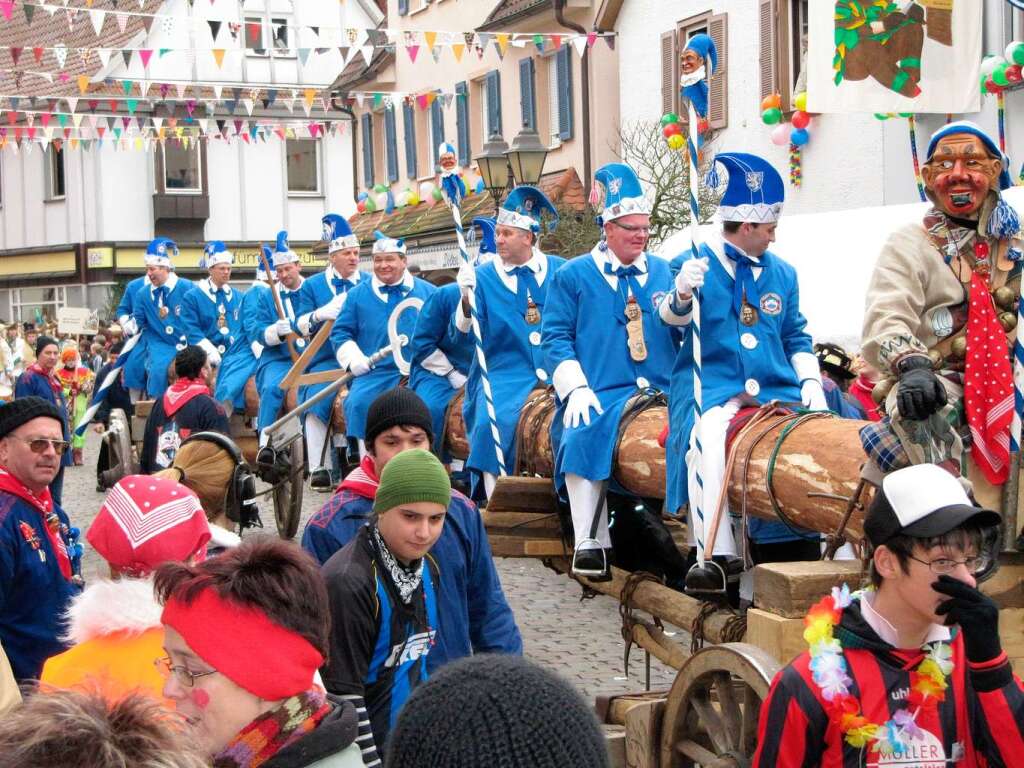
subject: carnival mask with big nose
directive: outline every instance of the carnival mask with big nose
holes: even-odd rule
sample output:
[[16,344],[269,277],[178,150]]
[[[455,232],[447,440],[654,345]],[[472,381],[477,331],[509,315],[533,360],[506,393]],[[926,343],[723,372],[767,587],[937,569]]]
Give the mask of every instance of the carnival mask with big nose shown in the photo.
[[989,190],[999,191],[998,180],[1002,167],[1001,160],[992,156],[976,136],[961,134],[945,137],[939,141],[931,158],[922,168],[922,176],[930,196],[940,209],[949,215],[964,218],[977,214]]

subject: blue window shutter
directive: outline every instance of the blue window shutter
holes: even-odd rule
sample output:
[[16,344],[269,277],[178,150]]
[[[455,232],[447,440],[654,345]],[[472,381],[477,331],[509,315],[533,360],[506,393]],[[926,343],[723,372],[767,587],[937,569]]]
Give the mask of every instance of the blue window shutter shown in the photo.
[[535,75],[535,65],[532,56],[520,60],[520,73],[521,118],[523,128],[536,129]]
[[440,95],[431,103],[431,118],[432,156],[435,166],[439,159],[437,154],[438,146],[447,139],[445,139],[443,112],[440,100]]
[[415,116],[412,104],[406,103],[403,108],[405,146],[405,156],[407,172],[407,178],[414,179],[418,177],[417,167],[417,151],[415,131]]
[[362,117],[362,139],[364,184],[367,188],[371,188],[374,184],[373,151],[372,118],[372,114],[366,113]]
[[487,110],[487,132],[488,138],[496,133],[502,133],[501,97],[500,78],[500,72],[492,69],[486,76]]
[[407,15],[408,11],[408,4],[409,0],[398,0],[398,14],[401,16]]
[[455,85],[456,103],[456,128],[458,148],[458,160],[461,165],[466,166],[470,165],[470,145],[469,122],[468,90],[466,82],[460,82]]
[[568,140],[573,138],[573,100],[572,77],[572,61],[570,57],[570,46],[566,44],[556,53],[556,67],[558,83],[558,99],[559,109],[558,120],[559,136],[561,140]]
[[384,112],[387,175],[389,182],[396,182],[399,176],[399,172],[397,146],[397,131],[396,126],[395,111],[393,106],[388,106]]

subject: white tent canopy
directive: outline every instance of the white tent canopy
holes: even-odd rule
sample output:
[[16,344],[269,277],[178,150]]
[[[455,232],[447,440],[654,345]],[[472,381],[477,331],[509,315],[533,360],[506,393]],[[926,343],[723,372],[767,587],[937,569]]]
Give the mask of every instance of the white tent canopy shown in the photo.
[[[909,222],[920,221],[927,207],[925,203],[862,208],[816,214],[785,215],[781,218],[771,250],[794,266],[799,274],[801,308],[808,321],[808,330],[816,341],[835,341],[852,350],[858,349],[867,287],[877,256],[892,231]],[[671,236],[659,250],[659,254],[670,259],[689,248],[691,240],[688,230]],[[1024,211],[1024,187],[1016,187],[1003,194],[1020,211]],[[716,224],[700,228],[703,236],[713,232]]]

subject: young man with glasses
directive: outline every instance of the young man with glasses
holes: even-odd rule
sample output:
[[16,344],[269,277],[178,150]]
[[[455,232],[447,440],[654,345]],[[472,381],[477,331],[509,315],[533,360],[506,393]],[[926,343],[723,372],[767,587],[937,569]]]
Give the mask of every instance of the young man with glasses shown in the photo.
[[60,469],[62,455],[68,452],[69,444],[65,439],[63,413],[52,403],[36,396],[23,396],[0,407],[0,642],[10,661],[15,678],[20,682],[38,679],[45,660],[66,647],[60,637],[63,629],[62,616],[72,597],[80,591],[80,579],[73,574],[69,518],[52,497],[48,487]]
[[1024,749],[1024,687],[1014,675],[998,634],[998,605],[976,588],[979,581],[993,572],[998,554],[1000,515],[973,505],[958,479],[936,466],[922,463],[886,475],[865,518],[864,531],[871,548],[870,589],[852,594],[845,588],[835,590],[812,608],[805,621],[808,650],[777,674],[761,712],[754,768],[787,768],[801,766],[957,766],[961,768],[1019,765]]
[[626,493],[612,481],[612,466],[621,417],[629,399],[641,393],[667,392],[679,337],[676,330],[660,322],[657,312],[661,298],[673,287],[668,262],[645,251],[649,236],[650,207],[635,173],[627,165],[612,163],[596,171],[595,184],[605,193],[600,219],[604,237],[590,252],[570,262],[553,276],[543,328],[543,349],[560,405],[552,426],[556,482],[568,497],[575,536],[574,573],[604,579],[608,574],[608,551],[611,547],[606,491]]

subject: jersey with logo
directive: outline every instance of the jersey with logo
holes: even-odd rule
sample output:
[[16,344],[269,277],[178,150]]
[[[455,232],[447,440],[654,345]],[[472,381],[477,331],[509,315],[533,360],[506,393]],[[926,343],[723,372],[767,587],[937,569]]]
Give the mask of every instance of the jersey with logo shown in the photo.
[[409,603],[403,603],[385,567],[375,555],[369,540],[370,527],[362,527],[354,539],[330,558],[322,568],[331,604],[332,622],[328,663],[323,671],[324,684],[330,693],[351,698],[360,697],[364,699],[377,749],[382,750],[399,712],[414,688],[429,676],[425,659],[436,642],[439,627],[437,593],[440,577],[437,563],[428,555],[425,561],[421,586],[415,590]]

